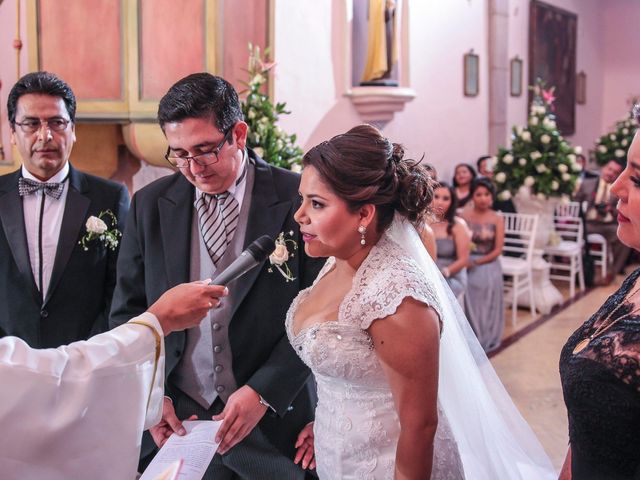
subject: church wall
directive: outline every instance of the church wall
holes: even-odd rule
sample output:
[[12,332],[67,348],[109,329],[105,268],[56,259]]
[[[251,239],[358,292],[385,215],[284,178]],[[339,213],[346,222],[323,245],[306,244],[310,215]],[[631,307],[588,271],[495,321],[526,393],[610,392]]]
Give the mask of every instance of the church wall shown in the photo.
[[[10,161],[12,157],[9,126],[7,118],[6,104],[8,93],[18,77],[16,69],[16,51],[13,47],[13,43],[16,33],[16,1],[5,0],[0,6],[0,80],[2,84],[0,91],[0,124],[2,144],[6,159],[5,163],[0,163],[0,174],[7,173],[16,169],[17,159],[15,164]],[[25,16],[26,8],[26,0],[21,0],[22,11],[21,26],[23,46],[21,52],[21,75],[27,72],[27,55],[28,47],[25,33],[27,24]]]
[[[455,163],[475,161],[477,156],[485,153],[488,145],[487,30],[487,10],[482,2],[464,2],[408,1],[410,41],[409,49],[410,73],[408,81],[400,83],[416,91],[416,97],[384,127],[384,133],[393,140],[404,144],[409,156],[420,158],[423,154],[441,173],[442,179],[448,179]],[[286,101],[292,114],[283,118],[281,124],[287,131],[297,133],[302,147],[306,150],[319,142],[363,122],[345,94],[350,80],[350,66],[347,47],[350,33],[346,9],[342,0],[332,0],[330,9],[325,2],[300,2],[296,0],[277,0],[275,16],[275,53],[278,64],[275,73],[275,96],[277,101]],[[463,56],[472,48],[480,57],[480,88],[478,97],[464,97],[462,80]]]
[[[601,124],[603,89],[603,60],[602,23],[603,5],[618,2],[602,2],[598,0],[547,0],[548,3],[576,14],[578,18],[576,65],[577,72],[584,71],[587,76],[586,104],[576,106],[576,134],[567,137],[572,144],[582,146],[585,151],[593,147],[594,139],[601,133]],[[521,97],[510,97],[508,107],[508,125],[523,125],[526,121],[528,106],[528,98],[526,84],[528,79],[529,11],[529,0],[509,0],[509,59],[517,55],[524,60],[524,76],[525,88]]]
[[603,89],[601,125],[601,131],[606,132],[619,120],[624,117],[628,109],[628,102],[631,97],[640,98],[640,63],[639,56],[640,50],[637,46],[638,28],[640,24],[640,3],[636,0],[617,0],[615,1],[600,2],[605,5],[603,19],[604,27],[602,32],[596,35],[603,48]]

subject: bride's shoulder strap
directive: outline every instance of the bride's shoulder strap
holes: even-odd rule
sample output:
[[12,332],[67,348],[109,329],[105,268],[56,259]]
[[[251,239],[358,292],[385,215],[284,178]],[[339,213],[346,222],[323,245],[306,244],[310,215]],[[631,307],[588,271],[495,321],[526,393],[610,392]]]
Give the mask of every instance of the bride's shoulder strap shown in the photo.
[[442,318],[442,310],[435,288],[431,282],[422,272],[414,260],[410,257],[393,242],[385,242],[374,249],[362,266],[355,278],[353,290],[342,306],[342,317],[358,325],[363,329],[367,329],[374,320],[381,319],[394,314],[405,298],[409,297],[421,302],[434,309],[440,318]]

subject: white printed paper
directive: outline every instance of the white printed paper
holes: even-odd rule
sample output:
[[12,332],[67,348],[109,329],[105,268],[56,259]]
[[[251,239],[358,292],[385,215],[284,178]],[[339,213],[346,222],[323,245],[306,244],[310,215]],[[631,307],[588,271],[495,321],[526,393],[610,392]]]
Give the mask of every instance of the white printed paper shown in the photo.
[[184,436],[172,434],[142,475],[140,480],[156,480],[169,466],[177,461],[182,460],[182,466],[177,477],[178,480],[201,480],[219,445],[214,441],[222,421],[184,421],[183,426],[187,432]]

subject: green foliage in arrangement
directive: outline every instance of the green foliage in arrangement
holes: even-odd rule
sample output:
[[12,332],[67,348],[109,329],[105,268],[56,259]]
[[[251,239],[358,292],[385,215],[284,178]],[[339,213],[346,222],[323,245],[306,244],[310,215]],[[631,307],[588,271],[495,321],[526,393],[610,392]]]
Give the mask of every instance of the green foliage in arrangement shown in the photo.
[[[603,135],[596,141],[595,152],[595,156],[596,162],[600,165],[604,165],[611,160],[615,160],[626,164],[627,158],[627,151],[639,126],[637,121],[634,117],[631,110],[625,118],[617,122],[611,131]],[[631,105],[637,104],[637,99],[631,99]]]
[[513,126],[510,149],[500,148],[498,154],[493,178],[497,188],[498,198],[506,200],[512,197],[523,186],[530,188],[532,194],[543,200],[549,197],[568,197],[574,190],[580,168],[575,156],[583,151],[580,146],[572,147],[562,136],[557,128],[553,113],[554,88],[545,89],[542,81],[538,80],[534,86],[529,87],[534,93],[529,113],[527,126]]
[[301,148],[296,145],[296,134],[290,135],[283,131],[277,124],[280,115],[289,114],[285,102],[273,104],[269,98],[264,92],[264,87],[268,79],[268,73],[274,67],[276,63],[267,61],[268,49],[264,49],[265,56],[263,60],[259,47],[249,44],[248,82],[243,82],[247,88],[242,94],[242,110],[249,129],[247,141],[247,146],[252,149],[267,162],[276,166],[288,169],[300,170],[303,153]]

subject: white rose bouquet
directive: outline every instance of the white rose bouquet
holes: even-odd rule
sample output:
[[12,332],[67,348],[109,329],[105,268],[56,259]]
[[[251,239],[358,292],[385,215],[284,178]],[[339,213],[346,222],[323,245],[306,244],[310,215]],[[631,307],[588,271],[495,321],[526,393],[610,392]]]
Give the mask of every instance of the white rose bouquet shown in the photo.
[[[290,258],[293,258],[297,249],[297,243],[291,238],[286,238],[285,233],[281,232],[275,239],[275,248],[273,253],[269,257],[271,267],[267,270],[272,273],[274,266],[286,280],[287,282],[292,281],[295,279],[291,270],[287,263]],[[288,231],[287,236],[292,237],[294,233],[293,231]],[[289,247],[291,247],[293,251],[289,252]]]
[[499,199],[508,201],[524,184],[530,191],[539,198],[553,197],[572,194],[580,167],[577,163],[576,155],[582,151],[580,147],[573,147],[559,134],[553,114],[554,88],[545,89],[542,81],[538,80],[535,86],[529,88],[533,91],[533,100],[530,108],[527,126],[517,126],[512,129],[511,148],[500,148],[494,168],[494,181],[496,185]]
[[[117,219],[111,210],[106,210],[99,213],[98,216],[90,216],[87,220],[85,225],[87,233],[80,239],[79,244],[82,245],[84,251],[88,251],[90,242],[97,240],[106,247],[113,251],[118,247],[120,238],[122,234],[117,228]],[[106,224],[105,220],[110,223],[111,228]]]

